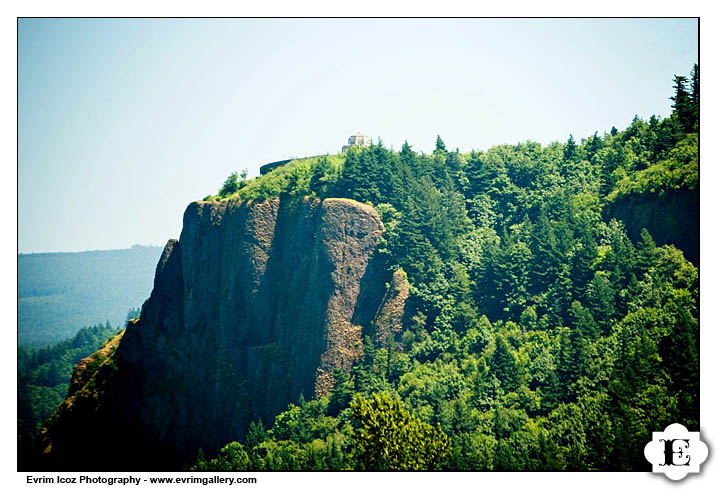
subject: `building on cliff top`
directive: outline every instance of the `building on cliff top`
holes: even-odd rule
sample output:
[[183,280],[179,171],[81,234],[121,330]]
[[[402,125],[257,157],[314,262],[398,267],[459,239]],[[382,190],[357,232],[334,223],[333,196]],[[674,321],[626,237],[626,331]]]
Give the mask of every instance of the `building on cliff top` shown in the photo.
[[368,136],[359,132],[348,138],[348,144],[343,146],[341,151],[343,152],[347,151],[350,147],[355,146],[367,147],[371,145],[371,138]]

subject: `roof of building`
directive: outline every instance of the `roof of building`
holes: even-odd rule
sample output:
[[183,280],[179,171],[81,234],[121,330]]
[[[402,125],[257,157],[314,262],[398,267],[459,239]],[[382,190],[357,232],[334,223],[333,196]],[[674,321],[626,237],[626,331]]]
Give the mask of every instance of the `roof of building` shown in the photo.
[[358,132],[352,135],[352,136],[356,137],[359,136],[363,137],[367,137],[369,136],[360,132]]

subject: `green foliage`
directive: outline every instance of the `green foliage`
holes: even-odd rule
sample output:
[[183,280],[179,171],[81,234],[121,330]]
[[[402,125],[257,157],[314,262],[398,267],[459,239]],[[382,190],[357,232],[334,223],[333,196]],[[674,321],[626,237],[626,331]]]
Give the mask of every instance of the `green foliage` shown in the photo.
[[518,362],[508,343],[502,336],[498,336],[496,340],[496,346],[491,361],[491,365],[496,377],[499,381],[503,389],[507,392],[517,390],[521,383]]
[[681,139],[674,148],[669,151],[665,159],[658,162],[643,170],[630,174],[626,174],[617,182],[613,191],[606,198],[610,202],[633,195],[637,196],[646,195],[652,195],[659,196],[665,193],[681,190],[693,190],[697,188],[698,178],[698,134],[692,133]]
[[399,400],[384,392],[372,394],[369,400],[357,395],[351,404],[352,414],[357,424],[354,442],[356,454],[357,469],[366,470],[432,470],[440,468],[450,451],[450,444],[447,436],[437,427],[422,422],[416,417],[403,409]]
[[117,334],[117,330],[107,323],[83,328],[72,338],[41,349],[30,349],[18,346],[18,413],[17,417],[18,431],[18,445],[19,463],[22,467],[31,456],[40,427],[62,402],[67,395],[73,369],[79,361],[95,352],[110,338]]
[[346,373],[341,369],[334,369],[333,376],[334,384],[329,397],[329,401],[327,413],[331,416],[337,416],[341,410],[347,407],[354,394],[354,384]]
[[244,446],[237,442],[232,442],[221,449],[218,456],[208,461],[204,460],[204,454],[200,451],[196,464],[190,469],[204,471],[239,471],[252,469],[249,456]]
[[692,85],[695,91],[695,96],[688,91],[686,87],[687,79],[685,76],[674,75],[674,83],[675,95],[672,97],[674,113],[681,129],[686,133],[694,132],[697,122],[695,119],[697,114],[697,108],[693,108],[698,102],[698,72],[697,65],[695,65],[693,75],[693,81]]
[[219,192],[220,197],[225,197],[234,193],[239,189],[239,181],[238,174],[236,171],[231,173],[229,177],[225,181]]
[[269,437],[269,435],[265,429],[261,420],[257,421],[259,422],[252,421],[249,426],[248,431],[246,438],[246,443],[249,448],[253,448],[266,441]]
[[263,176],[248,180],[237,181],[236,187],[231,183],[236,180],[233,176],[236,172],[227,179],[231,184],[224,193],[221,189],[215,199],[267,200],[286,195],[328,197],[333,197],[331,193],[340,171],[344,164],[345,154],[339,154],[295,159],[275,169]]

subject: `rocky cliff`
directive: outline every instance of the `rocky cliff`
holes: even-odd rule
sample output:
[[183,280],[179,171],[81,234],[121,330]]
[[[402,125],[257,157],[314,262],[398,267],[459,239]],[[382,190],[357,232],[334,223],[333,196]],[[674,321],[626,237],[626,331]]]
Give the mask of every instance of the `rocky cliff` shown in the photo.
[[654,239],[657,245],[671,244],[682,250],[687,258],[695,265],[699,265],[699,195],[697,190],[685,189],[677,191],[665,192],[658,196],[650,195],[640,196],[627,196],[612,202],[606,209],[607,218],[615,218],[621,220],[625,223],[627,233],[635,244],[640,240],[640,233],[643,228],[647,229]]
[[302,200],[286,199],[252,203],[233,201],[191,203],[186,210],[180,240],[169,240],[158,263],[152,294],[143,306],[140,318],[129,323],[125,332],[96,354],[77,365],[68,398],[42,430],[44,467],[70,470],[176,469],[193,460],[199,447],[210,453],[232,440],[242,440],[250,421],[261,418],[266,425],[301,394],[308,398],[329,393],[334,368],[349,369],[361,354],[363,335],[372,334],[382,343],[390,332],[397,332],[408,287],[402,273],[390,274],[374,252],[384,227],[372,207],[348,199]]

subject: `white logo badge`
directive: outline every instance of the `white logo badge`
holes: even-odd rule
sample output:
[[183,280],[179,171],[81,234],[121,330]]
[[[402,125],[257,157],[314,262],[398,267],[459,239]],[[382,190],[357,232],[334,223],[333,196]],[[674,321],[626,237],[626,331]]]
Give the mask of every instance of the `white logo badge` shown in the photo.
[[653,432],[653,439],[644,447],[644,454],[646,458],[652,465],[652,471],[663,473],[671,480],[681,480],[689,473],[699,473],[701,464],[706,460],[708,453],[708,446],[701,441],[699,432],[688,432],[683,425],[675,423],[670,425],[662,432]]

